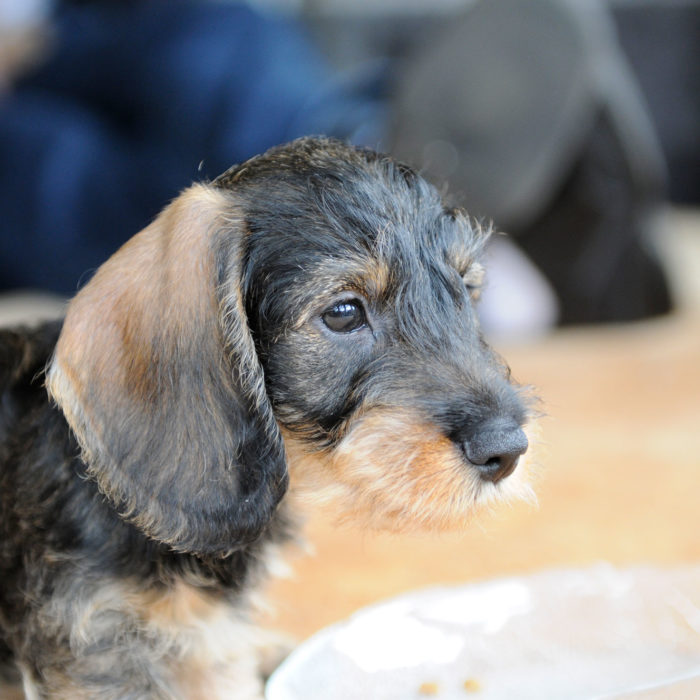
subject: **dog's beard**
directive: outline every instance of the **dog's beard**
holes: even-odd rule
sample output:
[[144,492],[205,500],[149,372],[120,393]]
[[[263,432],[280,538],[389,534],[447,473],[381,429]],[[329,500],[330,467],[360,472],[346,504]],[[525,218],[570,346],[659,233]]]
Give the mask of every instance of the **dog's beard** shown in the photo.
[[345,435],[335,447],[316,451],[306,443],[286,432],[285,439],[290,470],[291,496],[302,503],[327,509],[337,520],[353,522],[370,528],[396,532],[457,530],[466,526],[476,513],[495,504],[518,500],[535,501],[535,495],[529,483],[529,461],[523,457],[513,474],[497,483],[481,479],[478,468],[466,462],[461,450],[435,426],[409,411],[394,409],[373,409],[350,423]]

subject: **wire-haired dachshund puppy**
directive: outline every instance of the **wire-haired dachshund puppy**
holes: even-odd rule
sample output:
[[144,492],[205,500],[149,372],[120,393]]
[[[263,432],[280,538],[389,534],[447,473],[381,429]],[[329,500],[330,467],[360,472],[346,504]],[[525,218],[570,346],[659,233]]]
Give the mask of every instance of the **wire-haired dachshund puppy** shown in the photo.
[[27,698],[93,699],[182,698],[245,700],[262,697],[262,662],[269,640],[248,619],[251,593],[292,530],[291,500],[328,503],[339,516],[394,530],[460,527],[480,504],[529,492],[519,458],[527,449],[525,404],[506,367],[482,340],[474,308],[482,273],[478,258],[485,236],[460,210],[445,208],[437,192],[411,169],[385,156],[322,139],[303,139],[236,166],[209,184],[194,184],[106,262],[70,303],[64,323],[0,334],[1,419],[0,430],[0,662],[19,673]]

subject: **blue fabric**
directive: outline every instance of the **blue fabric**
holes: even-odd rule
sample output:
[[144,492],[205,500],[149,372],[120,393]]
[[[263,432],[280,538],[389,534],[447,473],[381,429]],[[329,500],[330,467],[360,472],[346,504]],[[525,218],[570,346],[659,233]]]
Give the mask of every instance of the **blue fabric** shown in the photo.
[[56,44],[50,59],[0,99],[0,288],[35,287],[70,294],[121,243],[149,222],[167,202],[192,181],[209,177],[271,146],[305,134],[327,134],[362,142],[379,137],[382,118],[376,102],[362,89],[352,89],[337,82],[298,23],[259,14],[247,6],[179,0],[146,0],[127,4],[97,4],[63,10],[56,18]]

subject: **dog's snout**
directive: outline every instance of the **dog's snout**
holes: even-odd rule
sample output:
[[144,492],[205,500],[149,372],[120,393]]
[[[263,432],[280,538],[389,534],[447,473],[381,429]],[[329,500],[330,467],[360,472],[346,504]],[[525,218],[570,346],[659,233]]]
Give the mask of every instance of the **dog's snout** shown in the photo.
[[528,439],[521,427],[515,421],[498,417],[474,427],[463,442],[463,448],[469,462],[479,469],[481,478],[495,483],[508,476],[515,470],[520,456],[524,454],[528,447]]

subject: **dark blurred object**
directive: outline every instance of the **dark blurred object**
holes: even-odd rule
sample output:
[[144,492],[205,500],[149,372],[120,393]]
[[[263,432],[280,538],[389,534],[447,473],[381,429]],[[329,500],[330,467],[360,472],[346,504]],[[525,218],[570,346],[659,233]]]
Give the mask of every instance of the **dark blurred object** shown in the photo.
[[664,165],[652,125],[616,39],[606,7],[592,0],[490,0],[476,3],[424,45],[402,69],[395,100],[394,152],[420,165],[436,178],[448,180],[458,199],[475,215],[492,218],[498,227],[509,232],[553,285],[560,303],[562,323],[632,320],[669,311],[671,301],[663,271],[651,246],[650,231],[664,197]]
[[181,0],[97,0],[89,3],[61,3],[52,22],[53,50],[39,67],[21,77],[0,96],[0,288],[31,287],[69,293],[121,243],[147,224],[170,199],[194,180],[215,176],[233,164],[277,144],[308,133],[323,133],[360,142],[376,142],[381,125],[380,109],[360,86],[341,83],[298,22],[258,13],[245,4]]
[[687,204],[700,204],[700,0],[649,0],[634,2],[617,0],[612,5],[620,42],[637,77],[649,108],[668,164],[669,176],[669,196],[672,201]]
[[513,227],[517,241],[548,278],[556,291],[560,302],[560,324],[635,320],[667,312],[672,305],[665,276],[648,236],[653,226],[658,224],[654,199],[636,184],[614,123],[605,111],[600,112],[570,171],[542,212],[531,223]]

